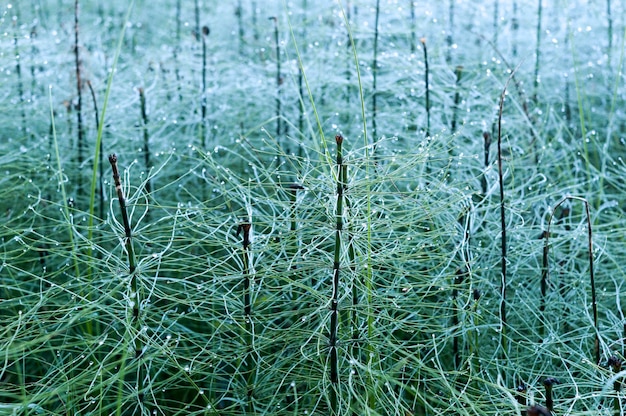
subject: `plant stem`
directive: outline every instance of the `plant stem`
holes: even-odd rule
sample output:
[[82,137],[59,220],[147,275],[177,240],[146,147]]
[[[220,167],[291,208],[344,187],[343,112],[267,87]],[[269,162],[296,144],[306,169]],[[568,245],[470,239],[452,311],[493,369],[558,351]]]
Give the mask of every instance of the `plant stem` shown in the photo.
[[194,8],[195,28],[194,33],[196,40],[196,41],[200,41],[201,37],[200,18],[200,11],[199,0],[194,0]]
[[74,46],[75,68],[76,77],[77,99],[76,109],[77,121],[77,160],[78,164],[77,189],[77,194],[79,197],[83,195],[82,182],[82,177],[81,172],[84,159],[84,137],[82,118],[82,89],[81,66],[81,62],[79,52],[79,0],[75,0],[74,9]]
[[518,44],[517,46],[519,28],[518,7],[517,0],[513,0],[513,8],[511,24],[512,26],[512,54],[515,59],[518,55]]
[[206,127],[207,107],[206,86],[207,58],[207,54],[206,39],[210,32],[209,27],[207,26],[203,26],[201,35],[202,43],[202,78],[201,101],[201,122],[199,127],[200,145],[203,152],[206,148]]
[[338,306],[340,265],[341,253],[341,239],[343,227],[343,194],[344,190],[343,175],[343,166],[342,145],[344,138],[340,135],[336,136],[337,151],[336,155],[337,173],[337,194],[335,215],[336,219],[335,241],[333,271],[331,306],[331,316],[329,340],[330,352],[329,362],[330,364],[331,397],[331,415],[339,415],[338,400],[338,391],[339,387],[337,342],[338,322]]
[[[589,203],[585,198],[573,196],[566,196],[554,206],[554,207],[548,221],[548,228],[545,235],[544,252],[548,249],[548,240],[550,236],[550,228],[554,213],[566,200],[576,200],[580,201],[584,204],[587,223],[588,239],[589,269],[592,303],[592,311],[595,335],[594,348],[594,356],[596,365],[600,363],[600,335],[598,325],[598,319],[597,302],[595,282],[594,266],[594,262],[591,218],[590,214]],[[549,276],[549,266],[547,260],[547,254],[545,254],[544,262],[545,262],[544,266],[546,277],[546,281]],[[544,279],[542,272],[542,280]]]
[[[454,18],[454,8],[455,0],[449,0],[448,27],[448,32],[446,36],[446,42],[447,46],[446,55],[446,63],[449,65],[452,59],[453,40]],[[458,82],[458,77],[457,80]]]
[[375,19],[374,40],[373,51],[373,61],[372,68],[373,82],[372,105],[372,131],[374,143],[373,149],[375,150],[377,138],[377,120],[376,122],[377,114],[377,82],[378,62],[377,64],[378,56],[378,49],[379,27],[380,4],[380,0],[376,0]]
[[[100,139],[99,146],[98,171],[99,172],[98,185],[99,207],[99,217],[102,221],[104,218],[104,175],[103,168],[104,170],[103,161],[103,144]],[[91,81],[87,80],[87,85],[90,91],[94,108],[95,120],[96,131],[100,131],[100,125],[99,114],[95,92],[92,85]]]
[[457,129],[457,117],[459,109],[460,101],[460,83],[462,75],[463,66],[457,66],[455,70],[456,79],[455,84],[455,91],[453,108],[453,112],[451,124],[451,133],[454,134]]
[[[109,159],[112,168],[113,178],[119,202],[125,236],[124,241],[128,258],[130,282],[130,292],[129,297],[132,308],[132,321],[135,332],[132,336],[134,339],[135,359],[140,359],[143,351],[143,344],[141,338],[140,310],[142,301],[136,271],[136,263],[132,239],[132,231],[127,212],[126,202],[120,178],[117,162],[117,158],[116,154],[110,154]],[[141,367],[139,365],[137,379],[137,390],[139,401],[143,401],[143,379]]]
[[[417,45],[416,39],[416,23],[415,4],[415,0],[409,0],[410,4],[410,31],[411,29],[410,37],[410,50],[411,54],[415,53]],[[451,0],[452,4],[453,0]]]
[[429,67],[427,49],[426,42],[426,38],[422,37],[420,40],[423,48],[425,69],[425,108],[427,116],[426,136],[427,140],[430,136],[430,99],[429,76]]
[[15,20],[13,20],[14,32],[13,41],[14,47],[15,67],[17,78],[18,100],[21,113],[21,128],[24,135],[28,136],[27,132],[26,121],[26,114],[24,106],[25,102],[25,97],[23,81],[22,77],[21,58],[19,50],[18,41],[19,37],[18,32],[18,22],[19,18],[16,12]]
[[148,176],[146,180],[145,187],[146,194],[150,194],[151,190],[151,183],[149,177],[152,167],[150,159],[149,133],[148,130],[148,120],[146,108],[146,104],[145,93],[143,88],[139,88],[140,104],[141,115],[142,121],[142,125],[144,144],[143,151],[146,171]]
[[245,36],[243,20],[243,9],[242,5],[241,0],[238,0],[237,5],[235,10],[235,14],[237,18],[238,26],[239,55],[243,57],[244,51],[244,36]]
[[[274,24],[274,39],[275,43],[276,63],[276,134],[276,139],[280,144],[281,131],[281,86],[282,82],[281,65],[280,49],[279,36],[278,21],[277,17],[273,16],[268,19],[273,20]],[[279,158],[278,156],[277,161],[278,166],[280,166],[281,162],[280,156]]]
[[537,22],[536,37],[536,41],[535,56],[536,56],[534,73],[533,88],[533,101],[536,106],[537,104],[538,87],[540,80],[539,74],[540,62],[540,54],[541,34],[542,12],[542,0],[538,0],[538,4],[537,15],[538,19]]
[[490,162],[489,160],[490,158],[490,153],[491,137],[489,133],[485,131],[483,134],[483,139],[484,143],[483,150],[484,157],[483,164],[484,168],[483,173],[481,176],[481,185],[482,197],[485,198],[487,194],[487,185],[488,187],[486,175]]
[[505,358],[508,353],[507,348],[506,329],[507,325],[506,310],[507,269],[507,243],[506,228],[505,209],[504,190],[503,175],[502,152],[501,144],[502,140],[502,116],[507,88],[517,68],[511,72],[502,91],[500,99],[497,124],[498,128],[497,147],[498,171],[500,198],[501,238],[501,289],[500,312],[500,344]]
[[607,31],[608,44],[607,51],[607,61],[609,69],[611,68],[612,56],[613,32],[613,22],[611,10],[611,0],[607,0],[606,11],[607,9],[607,22],[608,26]]
[[242,250],[244,306],[244,312],[246,348],[243,365],[246,383],[246,406],[248,414],[253,414],[254,409],[253,402],[253,397],[254,391],[252,354],[253,342],[253,334],[254,328],[252,322],[251,287],[252,276],[250,272],[249,261],[249,252],[251,224],[248,220],[239,224],[237,231],[237,235],[242,234]]
[[497,45],[498,41],[498,34],[499,28],[498,30],[499,10],[499,0],[495,0],[494,3],[493,24],[493,41],[494,45]]

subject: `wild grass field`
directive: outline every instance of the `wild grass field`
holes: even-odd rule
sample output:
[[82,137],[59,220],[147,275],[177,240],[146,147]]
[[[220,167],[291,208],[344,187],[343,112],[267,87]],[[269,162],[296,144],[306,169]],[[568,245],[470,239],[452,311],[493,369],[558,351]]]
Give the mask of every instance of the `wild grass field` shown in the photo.
[[0,61],[0,415],[623,415],[626,402],[623,391],[625,262],[626,94],[623,71],[626,13],[624,2],[605,0],[453,0],[420,2],[408,0],[267,1],[259,0],[156,0],[150,1],[20,0],[2,3]]

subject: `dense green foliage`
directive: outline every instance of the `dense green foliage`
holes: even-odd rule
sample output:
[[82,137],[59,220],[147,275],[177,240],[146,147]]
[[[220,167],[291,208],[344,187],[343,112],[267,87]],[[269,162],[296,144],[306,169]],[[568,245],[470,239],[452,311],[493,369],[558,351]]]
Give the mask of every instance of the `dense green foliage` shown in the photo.
[[[348,415],[516,415],[535,404],[552,407],[557,415],[622,414],[620,382],[626,325],[621,298],[625,274],[625,90],[622,69],[626,9],[609,1],[466,0],[418,2],[390,0],[312,1],[192,0],[80,1],[76,16],[74,0],[19,0],[1,10],[0,68],[0,414],[100,415],[327,414]],[[121,182],[117,190],[107,156],[116,153]]]

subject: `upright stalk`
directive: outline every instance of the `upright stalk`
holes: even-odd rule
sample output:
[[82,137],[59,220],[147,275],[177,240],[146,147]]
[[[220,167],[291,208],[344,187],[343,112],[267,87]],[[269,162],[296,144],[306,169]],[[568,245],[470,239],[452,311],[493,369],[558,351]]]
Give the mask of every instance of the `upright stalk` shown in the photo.
[[377,61],[378,57],[378,49],[379,27],[380,4],[380,0],[376,0],[375,19],[374,40],[373,51],[373,61],[372,68],[373,82],[372,105],[372,129],[374,144],[374,151],[376,146],[377,136],[377,120],[377,81],[378,65]]
[[420,40],[423,48],[424,59],[425,69],[425,108],[427,116],[426,136],[427,140],[430,136],[430,100],[429,77],[429,67],[427,49],[426,42],[426,38],[422,37]]
[[490,154],[491,138],[490,133],[485,131],[483,134],[483,153],[484,157],[483,164],[484,168],[483,173],[481,176],[481,185],[482,197],[485,198],[487,193],[487,186],[488,186],[486,177],[486,173],[490,163]]
[[518,43],[517,45],[518,39],[519,26],[518,9],[518,5],[517,0],[513,0],[513,8],[511,24],[512,28],[512,54],[515,59],[518,55]]
[[457,118],[459,109],[460,101],[460,84],[463,70],[463,66],[457,66],[455,70],[456,79],[455,84],[455,90],[453,110],[451,125],[451,133],[454,134],[457,129]]
[[[298,81],[299,95],[298,106],[299,110],[298,125],[299,134],[300,134],[303,140],[305,136],[304,131],[304,76],[303,69],[299,64],[298,69]],[[307,0],[302,0],[302,11],[303,21],[301,24],[301,38],[303,42],[306,40],[306,26],[307,4]],[[298,158],[302,157],[303,143],[298,146]]]
[[243,368],[246,385],[246,406],[248,414],[253,414],[254,410],[253,402],[254,386],[254,373],[252,355],[254,329],[252,321],[251,286],[251,281],[253,277],[250,272],[249,247],[251,243],[250,239],[251,223],[247,220],[238,225],[237,235],[242,234],[242,253],[243,275],[243,286],[244,308],[243,312],[245,325],[245,335],[246,349],[244,357]]
[[500,97],[499,110],[497,124],[497,149],[498,171],[500,198],[501,237],[501,289],[500,312],[500,344],[504,357],[508,356],[506,332],[507,327],[506,306],[507,272],[507,242],[504,192],[502,154],[501,141],[502,143],[502,116],[507,88],[517,68],[511,72],[504,87]]
[[18,21],[19,17],[15,16],[17,18],[13,21],[14,31],[13,41],[14,47],[15,67],[17,78],[18,100],[21,113],[21,128],[24,135],[27,136],[26,118],[25,107],[24,109],[25,97],[24,88],[22,76],[21,59],[18,43]]
[[206,149],[206,126],[207,108],[206,85],[207,61],[207,50],[206,39],[209,35],[210,31],[208,26],[202,26],[202,75],[201,98],[201,122],[199,128],[200,144],[203,151]]
[[[102,221],[104,218],[104,177],[103,168],[104,170],[103,161],[103,143],[100,139],[99,145],[98,170],[99,175],[98,180],[99,213],[99,217]],[[96,131],[100,131],[100,126],[99,113],[97,103],[96,95],[91,82],[87,79],[87,85],[90,91],[91,96],[94,108],[95,120]]]
[[446,62],[449,66],[452,60],[453,39],[454,21],[454,8],[455,0],[449,0],[448,31],[446,38],[447,49],[446,52]]
[[[273,20],[274,24],[274,39],[275,43],[276,63],[276,101],[275,105],[276,121],[276,139],[280,144],[280,139],[282,131],[281,128],[281,86],[282,82],[281,65],[280,49],[279,36],[278,21],[277,17],[273,16],[268,19]],[[281,161],[279,156],[277,160],[279,167],[281,162]]]
[[555,384],[559,384],[559,382],[556,378],[550,377],[545,379],[544,378],[543,382],[546,392],[546,407],[549,412],[553,412],[554,410],[553,387]]
[[237,18],[238,26],[239,53],[240,56],[243,56],[244,48],[244,37],[245,31],[244,33],[243,14],[243,9],[242,5],[241,0],[238,0],[237,5],[235,10],[235,14]]
[[[113,178],[119,202],[125,236],[124,241],[126,251],[128,258],[130,282],[130,288],[129,299],[132,311],[132,322],[135,333],[130,335],[134,339],[135,359],[139,359],[142,355],[143,345],[141,338],[140,310],[142,301],[136,271],[136,263],[132,239],[132,231],[127,212],[126,202],[120,178],[117,162],[117,158],[116,154],[110,154],[109,159],[112,168]],[[137,385],[138,400],[142,401],[143,397],[143,378],[141,370],[141,366],[138,366]]]
[[538,0],[537,19],[536,40],[535,57],[536,55],[534,72],[533,89],[533,101],[536,106],[537,103],[538,88],[540,80],[539,74],[540,62],[540,53],[541,35],[542,13],[542,0]]
[[497,45],[498,41],[499,21],[498,23],[499,17],[499,0],[494,0],[494,4],[493,23],[493,45]]
[[335,241],[332,285],[331,308],[331,316],[329,340],[330,354],[329,360],[330,370],[331,392],[330,414],[334,416],[339,415],[338,392],[339,388],[337,343],[338,335],[338,309],[339,287],[340,264],[341,254],[341,240],[343,228],[343,196],[345,184],[344,183],[342,145],[344,138],[340,135],[335,136],[337,147],[336,159],[337,169],[337,193],[335,217],[336,218]]
[[74,47],[75,67],[77,96],[76,110],[77,120],[77,161],[78,165],[77,186],[77,194],[79,197],[83,195],[82,182],[82,177],[81,172],[84,159],[84,149],[85,145],[84,140],[84,135],[82,119],[82,88],[81,65],[79,50],[79,0],[75,0],[74,9]]
[[148,195],[151,191],[151,185],[149,177],[152,166],[151,164],[150,157],[149,135],[148,128],[148,120],[146,108],[146,103],[144,89],[139,87],[140,105],[141,115],[144,144],[143,149],[146,172],[148,177],[147,177],[145,185],[145,190]]
[[611,68],[612,55],[613,33],[613,22],[611,8],[611,0],[607,0],[606,8],[607,12],[607,22],[608,26],[607,31],[608,44],[607,53],[607,61],[609,69]]
[[200,41],[201,36],[200,19],[200,11],[199,0],[194,0],[194,8],[195,28],[194,33],[196,40],[196,41]]
[[[410,50],[411,54],[416,53],[417,44],[416,39],[417,41],[416,34],[416,23],[415,4],[415,0],[409,0],[410,4],[410,41]],[[450,1],[453,2],[453,0]]]
[[[596,365],[600,363],[600,335],[598,325],[598,317],[594,267],[593,243],[592,238],[593,237],[592,230],[589,202],[584,198],[573,196],[566,196],[553,207],[552,214],[566,201],[571,200],[576,200],[580,201],[584,204],[587,223],[588,239],[589,273],[591,290],[592,304],[592,310],[595,336],[594,345],[594,356]],[[542,281],[549,279],[549,269],[547,252],[549,248],[550,228],[553,216],[551,213],[549,220],[544,242],[544,262],[542,276]],[[545,321],[545,315],[541,318]]]

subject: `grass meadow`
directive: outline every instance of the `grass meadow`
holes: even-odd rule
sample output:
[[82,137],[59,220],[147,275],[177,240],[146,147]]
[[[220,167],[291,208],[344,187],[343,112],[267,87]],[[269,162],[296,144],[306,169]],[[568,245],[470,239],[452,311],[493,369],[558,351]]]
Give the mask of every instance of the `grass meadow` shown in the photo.
[[622,362],[625,352],[626,236],[626,90],[623,72],[626,6],[616,0],[451,0],[439,1],[381,0],[293,1],[215,0],[15,0],[0,7],[0,415],[21,415],[622,415],[625,411]]

